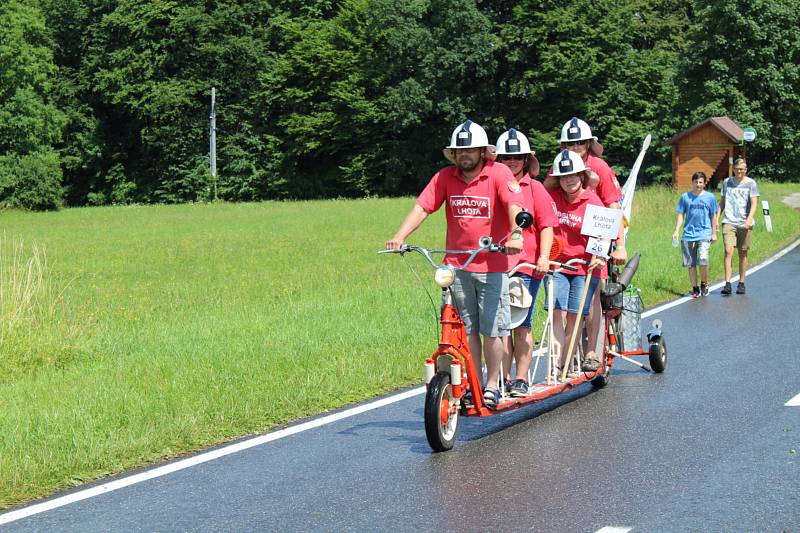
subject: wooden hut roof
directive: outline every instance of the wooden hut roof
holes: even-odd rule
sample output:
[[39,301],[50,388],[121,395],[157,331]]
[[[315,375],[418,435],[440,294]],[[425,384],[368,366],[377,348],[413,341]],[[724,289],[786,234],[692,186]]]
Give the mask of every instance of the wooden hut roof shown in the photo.
[[734,121],[728,117],[712,117],[685,130],[675,135],[666,142],[669,144],[676,144],[682,138],[692,132],[710,123],[725,135],[733,142],[739,144],[743,138],[743,129]]

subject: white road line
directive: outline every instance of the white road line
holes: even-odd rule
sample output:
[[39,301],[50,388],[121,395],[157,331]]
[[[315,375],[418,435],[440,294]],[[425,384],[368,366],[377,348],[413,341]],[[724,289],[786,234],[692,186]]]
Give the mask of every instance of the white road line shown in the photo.
[[783,405],[792,407],[792,406],[796,407],[800,406],[800,394],[798,394],[791,399]]
[[617,527],[607,526],[598,530],[596,533],[626,533],[632,530],[632,528],[624,527]]
[[[325,425],[416,396],[424,394],[425,390],[423,386],[336,413],[250,439],[174,462],[153,469],[59,497],[0,515],[0,526],[14,521],[103,494],[148,480],[156,478],[200,464],[311,429]],[[752,269],[748,270],[748,274],[758,271],[788,253],[800,244],[799,239],[786,248]],[[682,298],[643,313],[643,318],[669,309],[691,299]],[[630,531],[630,529],[612,529],[602,528],[602,533],[609,533],[613,531]],[[724,284],[718,283],[709,289],[715,290]],[[795,397],[792,402],[799,398]]]
[[[748,276],[766,267],[790,252],[800,245],[800,238],[785,248],[758,265],[747,270]],[[641,318],[645,318],[677,306],[693,299],[690,297],[683,297],[676,300],[650,310],[643,313]],[[708,287],[710,292],[714,291],[724,286],[724,282],[720,282]],[[739,279],[739,274],[733,276],[731,281],[734,282]]]
[[289,427],[178,461],[137,474],[113,481],[7,513],[0,515],[0,525],[8,523],[40,513],[80,501],[148,480],[156,478],[225,456],[344,419],[425,393],[425,386],[423,386],[336,413]]

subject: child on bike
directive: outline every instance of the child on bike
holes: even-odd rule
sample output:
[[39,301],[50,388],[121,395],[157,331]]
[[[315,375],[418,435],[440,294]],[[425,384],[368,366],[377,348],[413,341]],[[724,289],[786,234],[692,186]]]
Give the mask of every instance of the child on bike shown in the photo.
[[[557,233],[564,243],[563,251],[557,260],[562,263],[574,259],[581,259],[586,262],[576,264],[577,272],[556,272],[553,277],[554,291],[554,332],[556,339],[562,350],[561,367],[570,363],[572,354],[567,354],[568,344],[567,332],[572,335],[579,313],[586,317],[590,310],[592,299],[600,279],[607,278],[606,259],[586,252],[588,237],[580,233],[587,205],[604,206],[602,201],[588,186],[590,178],[583,160],[577,153],[564,149],[556,156],[550,176],[558,180],[558,187],[548,190],[554,202],[559,222]],[[586,358],[581,366],[584,371],[594,371],[600,367],[600,362],[594,358]],[[592,274],[589,280],[590,284],[583,308],[579,309],[580,301],[587,274],[591,270]]]

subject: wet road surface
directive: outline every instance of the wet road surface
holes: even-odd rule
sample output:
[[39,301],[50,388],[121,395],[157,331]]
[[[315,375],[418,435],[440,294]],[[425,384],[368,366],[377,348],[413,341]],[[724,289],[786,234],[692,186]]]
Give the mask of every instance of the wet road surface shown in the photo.
[[438,454],[431,453],[423,431],[421,395],[118,490],[1,525],[1,531],[420,531],[479,531],[503,529],[513,531],[596,531],[606,526],[643,531],[800,531],[800,408],[784,405],[800,393],[798,337],[800,333],[800,247],[747,278],[748,295],[721,297],[717,288],[708,298],[687,302],[650,316],[662,319],[670,358],[665,374],[649,374],[617,360],[608,387],[595,392],[589,384],[547,402],[499,416],[463,419],[455,450]]

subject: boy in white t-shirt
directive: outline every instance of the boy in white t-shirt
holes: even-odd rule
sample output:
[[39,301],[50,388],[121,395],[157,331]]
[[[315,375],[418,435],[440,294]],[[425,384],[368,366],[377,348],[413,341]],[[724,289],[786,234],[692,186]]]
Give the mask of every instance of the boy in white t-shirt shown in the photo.
[[747,169],[746,161],[742,158],[738,158],[734,165],[734,176],[726,179],[723,183],[720,204],[720,212],[724,215],[722,221],[722,230],[725,249],[725,285],[721,292],[722,295],[730,295],[732,291],[731,283],[732,271],[732,259],[734,247],[738,249],[739,263],[739,279],[736,294],[745,294],[745,281],[747,266],[747,253],[751,245],[751,235],[757,207],[757,199],[760,195],[755,181],[746,175]]

